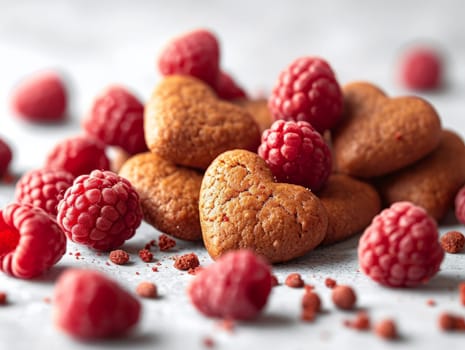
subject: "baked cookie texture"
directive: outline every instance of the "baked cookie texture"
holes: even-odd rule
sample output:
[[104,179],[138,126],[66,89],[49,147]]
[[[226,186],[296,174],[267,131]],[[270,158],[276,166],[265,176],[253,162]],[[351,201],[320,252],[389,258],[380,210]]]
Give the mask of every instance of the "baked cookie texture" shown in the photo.
[[265,99],[259,99],[253,100],[246,99],[242,99],[235,102],[248,111],[253,118],[256,122],[259,128],[260,134],[265,130],[270,128],[274,120],[274,119],[268,107],[268,101]]
[[418,97],[405,97],[389,98],[378,88],[371,84],[363,82],[357,82],[346,85],[343,89],[344,97],[344,116],[340,125],[335,131],[332,138],[333,142],[334,160],[337,171],[361,178],[370,178],[387,174],[407,166],[424,157],[431,152],[438,146],[441,136],[441,125],[440,120],[434,108],[426,101]]
[[377,187],[385,204],[390,205],[395,202],[400,201],[409,201],[424,208],[432,217],[439,221],[447,214],[448,210],[452,208],[454,199],[457,192],[465,183],[465,145],[460,136],[453,132],[448,130],[444,130],[439,145],[434,152],[417,162],[399,171],[377,180]]
[[201,81],[191,77],[174,75],[165,77],[155,89],[145,108],[144,117],[144,126],[146,143],[149,149],[160,156],[171,161],[176,164],[202,169],[206,169],[216,156],[227,150],[239,148],[256,151],[260,141],[260,134],[257,124],[249,113],[241,107],[218,99],[212,89]]
[[153,153],[147,152],[130,157],[123,165],[120,170],[119,175],[129,180],[139,194],[145,220],[154,227],[163,232],[184,240],[201,240],[201,232],[198,207],[200,188],[203,175],[197,171],[177,165]]
[[256,154],[245,150],[232,150],[219,155],[206,170],[201,186],[199,207],[203,240],[206,248],[211,257],[215,259],[227,251],[243,248],[252,249],[272,263],[284,262],[302,256],[314,248],[325,238],[328,222],[327,213],[320,201],[312,192],[301,186],[281,183],[276,183],[265,161]]
[[378,214],[381,209],[381,202],[380,197],[375,188],[371,185],[343,174],[332,174],[329,178],[324,188],[318,194],[319,199],[327,211],[328,217],[328,226],[326,234],[322,244],[330,244],[339,242],[363,231],[371,222],[374,216]]

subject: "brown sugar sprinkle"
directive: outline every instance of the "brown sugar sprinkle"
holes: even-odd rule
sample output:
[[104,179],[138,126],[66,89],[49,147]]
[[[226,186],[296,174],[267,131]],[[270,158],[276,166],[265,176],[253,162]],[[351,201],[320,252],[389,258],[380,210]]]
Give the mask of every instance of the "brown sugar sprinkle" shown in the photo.
[[326,287],[330,288],[328,289],[333,289],[337,284],[335,280],[331,278],[327,277],[329,278],[326,278],[324,282]]
[[140,296],[146,298],[156,298],[158,295],[157,287],[154,283],[146,281],[142,281],[144,282],[139,283],[137,287],[136,288],[136,293]]
[[152,261],[153,259],[153,254],[147,249],[141,249],[138,253],[139,256],[141,260],[148,263]]
[[0,292],[0,305],[6,305],[7,303],[7,294],[4,292]]
[[397,338],[398,338],[397,328],[395,323],[393,320],[389,319],[385,319],[377,323],[374,330],[376,335],[386,340],[393,340]]
[[271,286],[274,287],[279,285],[279,282],[277,277],[275,276],[277,275],[271,275]]
[[446,331],[458,331],[465,332],[465,321],[464,317],[445,312],[441,314],[440,315],[438,319],[438,325],[441,330]]
[[286,277],[285,284],[286,285],[289,287],[294,288],[303,288],[305,284],[300,274],[298,273],[291,273]]
[[110,252],[109,257],[110,261],[118,265],[122,265],[126,264],[129,260],[130,257],[128,253],[125,251],[121,249],[117,249],[119,250],[114,250]]
[[432,299],[428,299],[426,302],[427,305],[432,307],[433,306],[437,305],[436,304],[436,301]]
[[370,319],[367,313],[363,311],[359,312],[358,312],[354,320],[344,320],[344,326],[348,327],[349,328],[362,331],[371,329],[371,324]]
[[353,309],[356,303],[356,295],[354,291],[350,286],[344,285],[336,285],[332,290],[332,300],[336,307],[340,309],[347,310]]
[[450,231],[442,235],[440,239],[440,243],[444,251],[448,253],[453,254],[458,253],[462,251],[465,245],[465,237],[461,232],[455,231]]
[[199,260],[196,254],[194,253],[190,253],[177,257],[174,263],[174,267],[180,270],[187,271],[187,270],[195,268],[199,266]]
[[459,292],[460,300],[462,305],[465,306],[465,282],[461,282],[459,285]]
[[162,251],[166,251],[176,246],[176,241],[165,234],[163,234],[159,236],[158,245],[160,250]]

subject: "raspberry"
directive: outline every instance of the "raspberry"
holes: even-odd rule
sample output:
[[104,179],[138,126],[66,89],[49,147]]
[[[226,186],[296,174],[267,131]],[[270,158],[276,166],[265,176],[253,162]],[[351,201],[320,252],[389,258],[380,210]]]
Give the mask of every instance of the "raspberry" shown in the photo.
[[188,287],[188,294],[194,306],[206,316],[242,320],[255,318],[265,306],[271,289],[272,281],[270,268],[263,259],[252,252],[253,251],[243,250],[231,251],[223,255],[213,264],[200,271]]
[[139,100],[123,87],[113,86],[108,88],[101,94],[94,101],[90,111],[84,119],[82,124],[87,133],[108,145],[118,146],[130,154],[134,154],[143,152],[147,150],[145,142],[143,126],[143,119],[144,107]]
[[87,174],[96,169],[103,170],[108,170],[110,165],[109,160],[105,153],[105,147],[100,141],[88,136],[78,135],[80,136],[71,137],[64,140],[57,144],[49,153],[45,162],[45,168],[60,169],[67,171],[76,176]]
[[94,170],[88,175],[82,175],[76,178],[72,186],[68,188],[58,206],[57,221],[69,239],[77,243],[83,244],[102,251],[111,250],[121,246],[125,241],[133,236],[142,219],[142,213],[137,192],[127,180],[109,171]]
[[176,74],[193,76],[205,82],[213,87],[216,85],[219,74],[219,45],[217,39],[214,34],[206,30],[199,29],[185,34],[174,39],[169,42],[162,52],[159,58],[158,65],[159,70],[163,76]]
[[457,219],[460,223],[465,224],[465,186],[463,186],[457,193],[455,197],[455,215]]
[[400,60],[400,77],[401,81],[407,88],[415,90],[432,90],[436,89],[440,86],[442,77],[442,59],[437,51],[431,48],[421,47],[411,47]]
[[278,80],[272,91],[269,101],[269,107],[273,115],[276,120],[285,119],[283,120],[305,121],[309,122],[317,131],[321,133],[325,130],[334,128],[342,117],[343,103],[343,95],[341,89],[329,64],[322,59],[313,57],[301,57],[292,62],[285,70],[280,73]]
[[32,278],[40,275],[59,261],[66,251],[66,238],[58,225],[49,214],[40,208],[34,207],[28,204],[22,204],[14,203],[9,205],[4,209],[0,211],[0,269],[4,272],[14,277],[26,279]]
[[245,91],[236,83],[230,75],[224,72],[220,72],[217,83],[215,87],[216,92],[218,96],[222,99],[227,100],[233,100],[243,98],[247,98]]
[[57,213],[57,206],[59,202],[63,197],[65,190],[72,185],[74,179],[73,175],[63,170],[45,169],[39,169],[37,170],[33,170],[23,175],[16,184],[15,200],[20,203],[27,203],[33,206],[42,208],[51,215],[55,217]]
[[330,175],[332,162],[330,150],[321,135],[308,123],[303,121],[295,122],[278,120],[273,123],[270,129],[265,130],[262,135],[262,142],[258,149],[258,153],[268,164],[273,174],[279,182],[287,182],[304,186],[309,188],[313,191],[317,191],[323,187]]
[[409,202],[396,202],[389,208],[384,210],[375,217],[360,239],[358,247],[358,253],[359,263],[362,271],[378,283],[392,287],[412,287],[426,282],[437,273],[444,256],[444,252],[438,241],[438,230],[435,221],[428,215],[424,209],[416,206]]
[[28,77],[16,87],[12,95],[11,101],[12,109],[16,114],[24,119],[37,122],[46,121],[55,121],[62,120],[65,116],[67,101],[66,89],[64,83],[59,75],[54,72],[40,72]]
[[6,142],[4,142],[1,138],[0,141],[0,177],[2,177],[7,171],[10,163],[12,159],[12,153],[11,149]]
[[59,278],[54,289],[54,316],[55,324],[70,335],[81,340],[88,340],[122,336],[139,322],[141,307],[139,301],[110,278],[99,272],[90,270],[68,269]]

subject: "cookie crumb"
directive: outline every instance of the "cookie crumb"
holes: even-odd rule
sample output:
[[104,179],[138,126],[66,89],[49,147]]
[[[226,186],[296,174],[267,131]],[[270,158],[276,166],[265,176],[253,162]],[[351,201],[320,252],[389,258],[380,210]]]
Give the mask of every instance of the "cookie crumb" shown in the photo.
[[314,310],[308,309],[302,309],[301,316],[301,320],[307,322],[313,322],[316,318],[316,313]]
[[150,250],[152,247],[156,246],[156,242],[155,240],[151,240],[145,244],[144,249]]
[[194,253],[190,253],[177,257],[174,263],[174,267],[180,270],[187,271],[185,270],[193,269],[199,266],[199,261],[197,255]]
[[289,287],[294,288],[303,288],[305,284],[300,274],[298,273],[291,273],[286,277],[285,284],[286,285]]
[[440,239],[440,243],[444,251],[451,254],[455,254],[461,252],[463,249],[465,245],[465,237],[461,232],[457,231],[450,231],[442,235]]
[[344,285],[338,285],[333,288],[331,297],[333,302],[338,309],[348,310],[353,309],[356,303],[356,295],[354,291],[350,286]]
[[428,299],[426,302],[427,305],[432,307],[435,306],[436,306],[436,301],[433,299]]
[[147,262],[147,263],[152,261],[153,259],[153,254],[147,249],[141,249],[138,253],[139,256],[142,261]]
[[228,332],[232,333],[234,330],[236,325],[234,320],[229,318],[226,318],[219,321],[218,320],[217,326],[222,329]]
[[176,246],[176,241],[165,234],[163,234],[159,236],[158,245],[160,250],[162,251],[166,251]]
[[137,287],[136,288],[136,293],[140,296],[146,298],[156,298],[158,295],[157,287],[154,283],[146,281],[142,281],[144,282],[139,283]]
[[188,270],[188,274],[195,275],[199,273],[203,268],[201,266],[197,266],[193,268],[189,268]]
[[4,292],[0,292],[0,305],[6,305],[7,303],[7,294]]
[[44,303],[50,304],[51,302],[51,298],[49,297],[44,297],[43,299]]
[[154,272],[158,272],[158,270],[159,272],[158,267],[155,266],[150,269]]
[[302,308],[308,310],[312,310],[316,313],[320,312],[321,310],[321,300],[317,293],[316,293],[312,291],[306,291],[303,296],[301,302]]
[[465,321],[464,317],[445,312],[443,312],[443,313],[439,315],[438,321],[438,325],[441,330],[446,331],[465,331]]
[[370,319],[367,313],[363,311],[359,312],[358,312],[354,320],[345,320],[343,324],[348,328],[354,329],[362,331],[368,330],[371,328],[371,324]]
[[215,344],[214,340],[210,337],[209,338],[208,336],[203,338],[203,345],[208,348],[212,348],[216,345]]
[[336,281],[334,279],[327,277],[329,278],[326,278],[324,283],[327,288],[332,289],[337,285]]
[[398,337],[396,324],[395,323],[392,319],[386,319],[377,323],[374,330],[376,335],[386,340],[392,340],[397,338]]
[[109,257],[110,261],[115,264],[119,265],[123,265],[127,263],[128,262],[130,258],[129,254],[125,251],[121,249],[117,249],[119,250],[114,250],[110,252]]

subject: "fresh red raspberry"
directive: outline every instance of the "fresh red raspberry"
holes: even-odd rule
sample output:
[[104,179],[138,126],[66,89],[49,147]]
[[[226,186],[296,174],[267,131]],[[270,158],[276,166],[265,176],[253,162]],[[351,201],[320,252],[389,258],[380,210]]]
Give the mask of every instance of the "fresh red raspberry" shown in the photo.
[[6,173],[9,167],[9,165],[12,159],[12,153],[11,149],[7,143],[1,139],[0,140],[0,178]]
[[139,322],[141,306],[138,300],[124,289],[115,281],[104,275],[103,273],[91,270],[67,269],[59,278],[54,289],[54,320],[56,325],[74,338],[81,340],[91,340],[123,336]]
[[57,221],[69,239],[77,243],[86,245],[98,250],[106,251],[114,249],[122,245],[125,241],[133,236],[142,219],[142,212],[139,202],[139,197],[135,189],[127,180],[110,171],[93,170],[89,175],[82,175],[75,179],[73,185],[67,189],[58,206]]
[[72,185],[74,179],[73,175],[63,170],[47,169],[40,169],[36,170],[33,170],[23,175],[16,184],[15,199],[18,203],[27,203],[33,206],[42,208],[51,215],[56,217],[57,211],[57,205],[62,198],[66,189]]
[[40,72],[30,76],[20,83],[13,92],[11,100],[12,110],[19,116],[27,120],[38,122],[45,121],[56,121],[61,120],[65,117],[65,113],[67,104],[67,95],[65,85],[61,77],[56,72]]
[[143,121],[144,106],[137,98],[124,88],[119,86],[111,86],[104,91],[95,99],[89,112],[83,120],[82,124],[87,133],[108,145],[118,146],[130,154],[134,154],[143,152],[147,150],[144,136]]
[[209,317],[245,320],[255,318],[265,306],[272,286],[271,268],[261,257],[248,250],[238,250],[225,253],[215,263],[201,270],[188,287],[188,294],[193,304],[200,312]]
[[4,272],[10,275],[18,278],[29,279],[40,275],[59,261],[66,251],[66,238],[61,229],[50,215],[40,208],[34,207],[28,204],[23,204],[13,203],[0,210],[0,269]]
[[286,182],[301,185],[309,188],[313,191],[318,191],[326,182],[330,174],[332,161],[330,149],[322,137],[308,122],[302,121],[297,122],[278,120],[273,123],[270,129],[265,130],[262,135],[262,142],[258,149],[258,154],[267,162],[273,174],[279,182]]
[[219,45],[217,39],[213,33],[202,29],[189,32],[170,41],[161,53],[158,63],[158,68],[162,75],[170,75],[179,74],[192,76],[204,81],[213,87],[216,85],[219,74],[219,60],[220,54]]
[[455,215],[457,219],[460,223],[465,224],[465,186],[463,186],[457,193],[455,197]]
[[397,202],[377,215],[363,234],[359,242],[358,249],[359,263],[362,271],[378,283],[392,287],[412,287],[426,282],[437,273],[444,256],[444,252],[439,242],[439,236],[436,223],[426,212],[423,208],[418,207],[409,202]]
[[415,90],[433,90],[440,87],[442,76],[442,67],[443,65],[441,56],[435,49],[424,47],[411,47],[400,60],[400,77],[401,81],[407,88]]
[[233,100],[243,98],[247,98],[245,91],[238,85],[230,75],[225,72],[221,71],[219,75],[217,83],[215,87],[215,90],[219,98],[226,100]]
[[110,165],[108,157],[106,156],[104,144],[90,136],[79,135],[79,136],[70,137],[58,143],[49,153],[46,159],[44,168],[55,169],[61,169],[67,171],[73,175],[76,176],[87,174],[96,169],[103,170],[108,170]]
[[276,121],[281,120],[307,121],[320,133],[328,129],[334,128],[342,117],[343,103],[343,94],[334,74],[329,64],[323,59],[312,57],[301,57],[292,62],[285,70],[280,73],[278,80],[272,91],[269,101],[269,107]]

